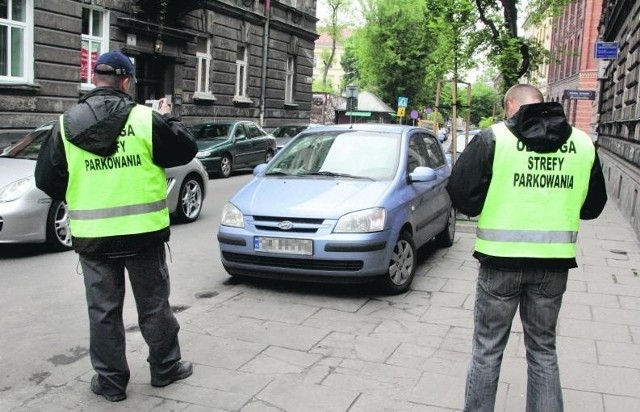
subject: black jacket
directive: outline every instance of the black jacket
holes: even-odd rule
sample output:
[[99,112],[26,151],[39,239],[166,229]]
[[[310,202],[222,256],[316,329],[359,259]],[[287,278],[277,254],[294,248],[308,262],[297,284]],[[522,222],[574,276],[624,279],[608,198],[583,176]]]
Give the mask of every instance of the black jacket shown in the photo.
[[[69,141],[76,146],[97,155],[105,157],[114,154],[117,148],[117,139],[132,109],[136,104],[127,93],[112,88],[98,87],[82,97],[77,105],[64,114],[65,135]],[[152,118],[153,162],[160,167],[166,168],[185,164],[192,160],[197,152],[197,147],[193,136],[177,118],[154,112]],[[36,165],[35,173],[36,185],[55,200],[65,200],[68,181],[69,177],[65,153],[59,128],[61,123],[55,122],[48,139],[43,142]],[[118,256],[132,254],[169,240],[170,230],[169,227],[155,232],[100,238],[73,238],[73,247],[78,253],[100,256]]]
[[[447,188],[454,206],[460,212],[469,216],[478,216],[482,211],[491,181],[495,146],[495,137],[491,128],[487,128],[473,138],[455,163]],[[527,148],[539,153],[548,153],[556,151],[565,143],[572,133],[572,129],[566,120],[563,107],[558,103],[549,102],[537,104],[525,105],[510,119],[505,121],[505,125]],[[591,171],[588,192],[580,213],[580,219],[587,220],[597,218],[604,208],[607,200],[606,188],[600,162],[597,153]],[[499,268],[542,267],[561,269],[577,267],[575,259],[510,258],[490,256],[474,251],[474,256],[483,264]]]

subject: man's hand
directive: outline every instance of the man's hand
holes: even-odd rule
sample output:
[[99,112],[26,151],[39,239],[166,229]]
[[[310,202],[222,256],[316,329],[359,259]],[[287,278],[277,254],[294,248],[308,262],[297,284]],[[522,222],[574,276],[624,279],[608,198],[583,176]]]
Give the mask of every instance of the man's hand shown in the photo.
[[171,114],[172,111],[171,106],[168,102],[166,98],[160,98],[159,101],[158,108],[158,112],[164,115],[165,114]]

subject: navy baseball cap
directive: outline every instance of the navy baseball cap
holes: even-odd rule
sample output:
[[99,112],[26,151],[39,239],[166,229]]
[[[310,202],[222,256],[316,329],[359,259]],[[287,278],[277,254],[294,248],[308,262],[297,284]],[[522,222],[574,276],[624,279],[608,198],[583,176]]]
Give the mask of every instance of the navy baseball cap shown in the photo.
[[[94,68],[94,72],[100,74],[121,76],[130,75],[135,79],[135,69],[129,57],[120,52],[114,51],[104,53],[98,57]],[[95,68],[100,65],[105,65],[110,66],[113,70],[99,70]]]

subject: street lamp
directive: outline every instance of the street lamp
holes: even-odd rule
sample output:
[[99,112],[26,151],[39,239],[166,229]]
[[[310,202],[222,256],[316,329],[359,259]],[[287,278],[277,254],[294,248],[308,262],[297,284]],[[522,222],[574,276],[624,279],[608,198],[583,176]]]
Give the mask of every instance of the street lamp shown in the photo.
[[352,124],[353,111],[357,110],[358,102],[357,98],[358,96],[358,87],[354,85],[348,85],[345,92],[347,100],[346,108],[349,113],[350,124]]

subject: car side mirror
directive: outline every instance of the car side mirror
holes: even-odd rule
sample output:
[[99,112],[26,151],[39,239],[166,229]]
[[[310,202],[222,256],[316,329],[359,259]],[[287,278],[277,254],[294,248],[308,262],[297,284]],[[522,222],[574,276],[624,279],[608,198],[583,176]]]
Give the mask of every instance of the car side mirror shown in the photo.
[[412,173],[409,173],[408,179],[408,183],[419,182],[428,182],[437,180],[437,174],[432,168],[421,166],[418,167],[416,167]]
[[264,176],[267,167],[267,163],[263,163],[258,165],[253,169],[253,176],[255,177],[259,177]]

